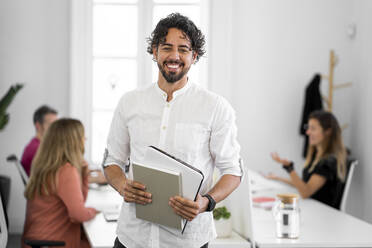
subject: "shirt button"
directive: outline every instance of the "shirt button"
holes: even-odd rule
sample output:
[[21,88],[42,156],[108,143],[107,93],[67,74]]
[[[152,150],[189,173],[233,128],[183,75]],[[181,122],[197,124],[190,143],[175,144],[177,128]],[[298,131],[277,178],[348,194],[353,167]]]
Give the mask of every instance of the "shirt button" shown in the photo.
[[163,126],[162,129],[165,130],[166,128],[166,126]]
[[165,105],[168,107],[170,107],[170,104]]

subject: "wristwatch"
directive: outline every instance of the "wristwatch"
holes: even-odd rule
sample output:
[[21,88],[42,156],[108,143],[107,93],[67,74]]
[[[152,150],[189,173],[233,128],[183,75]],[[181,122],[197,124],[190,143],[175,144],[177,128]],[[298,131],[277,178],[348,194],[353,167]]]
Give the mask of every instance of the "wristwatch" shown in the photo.
[[293,162],[289,162],[291,163],[287,166],[284,165],[282,166],[285,171],[286,169],[287,173],[291,174],[290,173],[294,170],[294,163]]
[[202,196],[208,198],[209,201],[206,211],[211,212],[209,211],[213,211],[216,205],[216,203],[214,199],[208,194],[206,194]]

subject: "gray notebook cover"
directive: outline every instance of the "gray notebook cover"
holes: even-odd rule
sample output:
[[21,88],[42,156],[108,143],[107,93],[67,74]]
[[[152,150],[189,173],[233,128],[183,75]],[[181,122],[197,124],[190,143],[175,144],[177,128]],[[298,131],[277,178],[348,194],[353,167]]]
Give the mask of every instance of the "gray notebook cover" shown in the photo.
[[174,213],[172,208],[168,204],[169,198],[178,195],[182,195],[181,184],[181,177],[180,173],[164,169],[160,169],[136,163],[133,163],[133,176],[134,180],[143,183],[146,187],[146,191],[152,193],[152,202],[146,205],[136,204],[136,217],[144,220],[178,229],[182,229],[182,218]]

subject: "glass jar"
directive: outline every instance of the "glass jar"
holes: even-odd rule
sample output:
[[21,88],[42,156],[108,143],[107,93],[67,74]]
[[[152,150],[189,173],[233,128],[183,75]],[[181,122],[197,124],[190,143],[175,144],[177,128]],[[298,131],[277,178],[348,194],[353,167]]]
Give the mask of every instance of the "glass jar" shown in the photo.
[[278,238],[286,238],[295,239],[299,237],[300,227],[300,215],[299,202],[298,195],[294,194],[278,194],[277,197],[278,200],[273,209],[274,214],[276,222],[276,232]]

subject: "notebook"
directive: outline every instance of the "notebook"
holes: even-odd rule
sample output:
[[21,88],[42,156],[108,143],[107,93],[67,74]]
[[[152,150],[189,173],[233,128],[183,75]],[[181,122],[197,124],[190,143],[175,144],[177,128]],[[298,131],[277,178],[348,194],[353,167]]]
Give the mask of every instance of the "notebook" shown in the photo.
[[146,185],[146,190],[152,194],[152,202],[146,205],[136,204],[136,217],[144,220],[178,229],[182,229],[182,219],[179,215],[175,214],[172,208],[168,204],[169,198],[178,195],[182,195],[181,186],[181,177],[180,173],[165,169],[152,167],[147,165],[133,163],[133,179]]
[[[177,158],[158,148],[154,146],[149,146],[146,150],[144,159],[142,163],[159,169],[169,170],[180,173],[182,179],[180,191],[182,197],[195,201],[201,187],[204,177],[203,173],[198,169],[191,165]],[[188,220],[182,219],[182,234],[186,227],[187,221]]]

